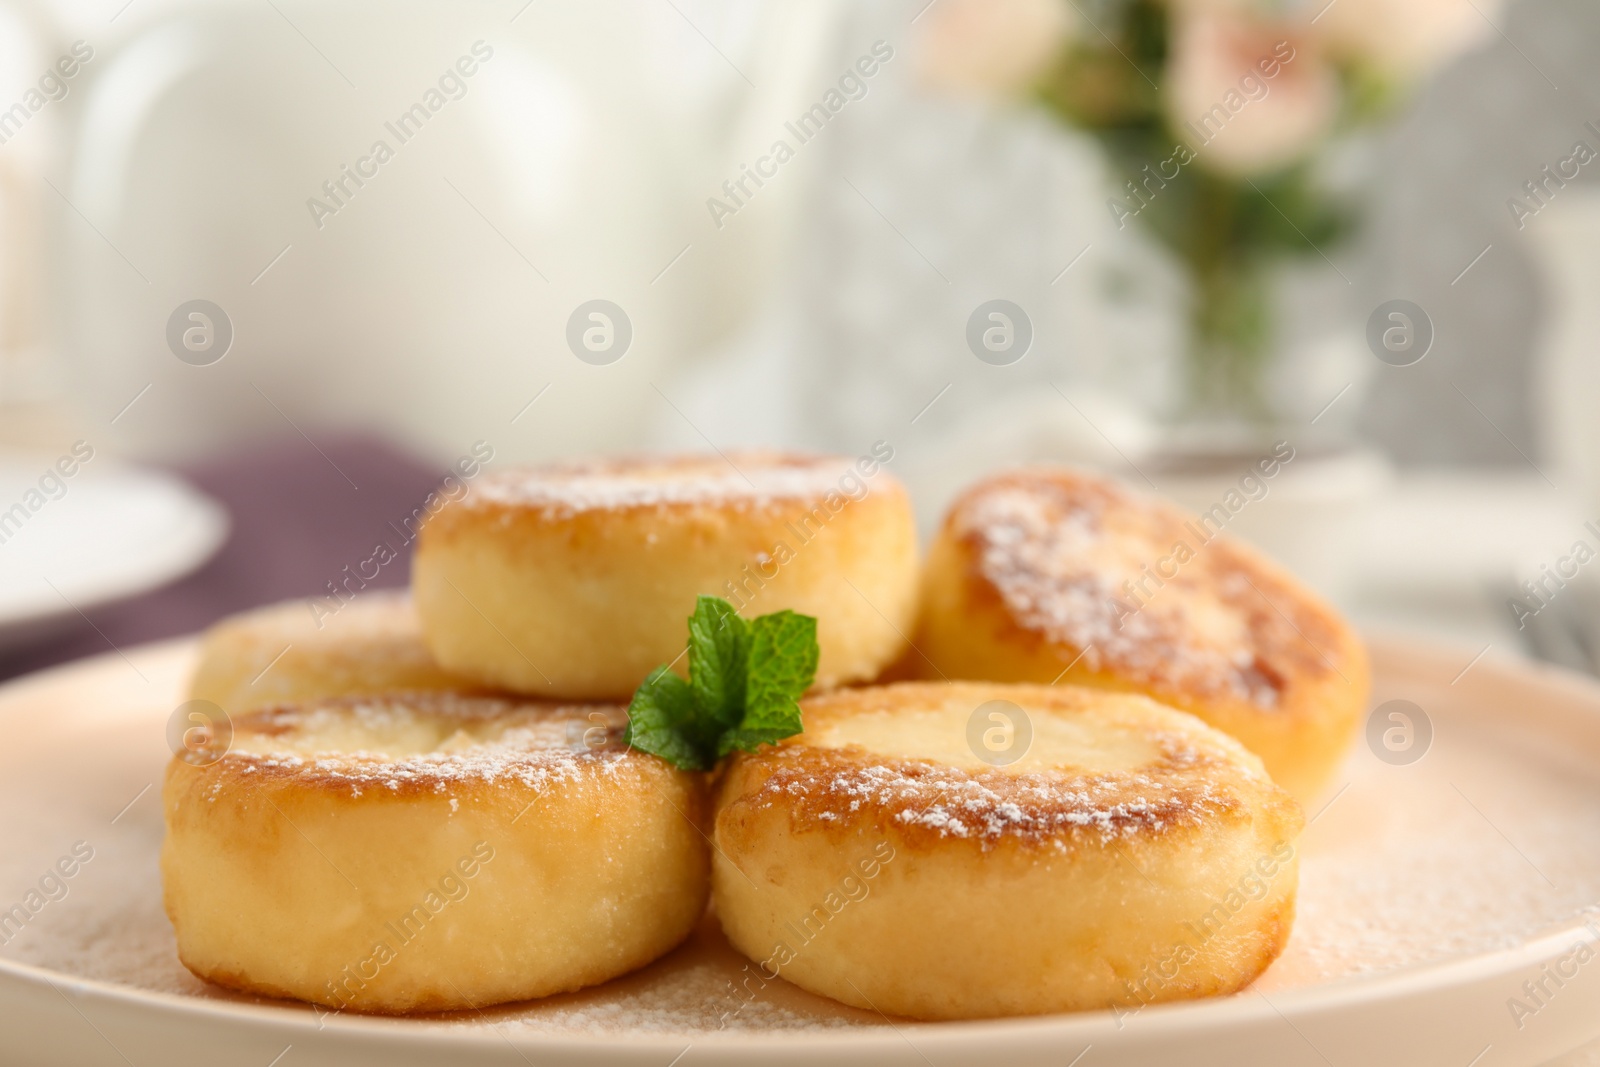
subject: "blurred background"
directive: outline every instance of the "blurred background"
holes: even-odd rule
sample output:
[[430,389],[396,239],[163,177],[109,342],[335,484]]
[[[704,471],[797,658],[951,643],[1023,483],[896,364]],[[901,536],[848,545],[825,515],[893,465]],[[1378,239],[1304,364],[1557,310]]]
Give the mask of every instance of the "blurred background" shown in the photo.
[[[490,466],[602,451],[798,447],[858,453],[886,440],[929,529],[952,494],[988,469],[1027,462],[1089,463],[1228,519],[1371,626],[1437,635],[1480,655],[1530,654],[1591,671],[1600,655],[1600,596],[1585,566],[1600,550],[1600,364],[1593,347],[1600,310],[1600,7],[1577,0],[812,0],[502,0],[448,5],[366,0],[0,0],[0,676],[199,628],[230,610],[321,593],[355,567],[370,585],[404,584],[407,519],[460,456],[491,454]],[[1271,479],[1250,474],[1262,456],[1288,456]],[[380,541],[401,557],[365,572]]]

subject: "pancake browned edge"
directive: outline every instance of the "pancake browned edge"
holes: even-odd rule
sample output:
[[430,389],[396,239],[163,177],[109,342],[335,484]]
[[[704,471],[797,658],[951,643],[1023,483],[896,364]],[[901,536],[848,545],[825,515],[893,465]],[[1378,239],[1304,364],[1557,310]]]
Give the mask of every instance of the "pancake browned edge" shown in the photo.
[[333,610],[304,600],[291,600],[227,617],[205,631],[189,687],[189,698],[211,701],[232,715],[270,706],[343,695],[397,691],[442,690],[471,691],[475,685],[438,667],[423,638],[417,617],[407,592],[367,591]]
[[161,860],[165,903],[182,961],[195,975],[235,990],[363,1012],[396,1013],[471,1009],[591,986],[647,964],[683,941],[704,913],[708,889],[707,845],[698,824],[703,804],[701,778],[619,743],[626,714],[617,706],[563,706],[424,693],[342,698],[250,713],[234,720],[233,748],[210,765],[169,764],[163,790],[166,831]]
[[882,465],[893,452],[886,446],[860,459],[763,452],[607,459],[485,473],[467,495],[435,512],[421,531],[413,572],[413,590],[429,644],[441,665],[484,684],[547,698],[627,700],[652,669],[670,662],[682,666],[686,622],[700,593],[726,597],[746,617],[789,609],[818,618],[818,687],[869,680],[902,652],[914,615],[918,575],[914,520],[905,490]]
[[1047,683],[1061,681],[1141,692],[1194,714],[1238,739],[1263,759],[1275,779],[1306,803],[1324,790],[1353,738],[1370,693],[1370,663],[1359,636],[1339,614],[1286,571],[1206,520],[1098,477],[1069,469],[1037,468],[1000,474],[971,487],[954,502],[930,551],[924,575],[922,609],[911,664],[922,676]]
[[721,783],[714,824],[713,895],[715,910],[730,941],[757,964],[746,988],[780,978],[863,1009],[922,1019],[955,1019],[1111,1008],[1127,1013],[1153,1003],[1236,991],[1250,982],[1281,952],[1292,926],[1298,862],[1294,843],[1303,823],[1298,805],[1239,743],[1190,716],[1133,694],[1070,686],[904,683],[839,691],[803,701],[806,732],[773,748],[734,756]]

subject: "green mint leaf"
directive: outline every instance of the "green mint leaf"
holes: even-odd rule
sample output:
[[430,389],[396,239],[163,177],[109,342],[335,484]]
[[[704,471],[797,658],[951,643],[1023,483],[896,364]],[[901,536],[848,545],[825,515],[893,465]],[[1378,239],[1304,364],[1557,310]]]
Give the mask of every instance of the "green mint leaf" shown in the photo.
[[803,731],[798,699],[814,681],[819,652],[816,636],[816,619],[787,610],[757,618],[751,624],[744,712],[737,726],[723,733],[716,748],[719,758],[736,749],[751,751]]
[[693,692],[699,735],[708,742],[738,724],[743,716],[746,696],[746,665],[750,646],[749,625],[727,600],[703,595],[698,598],[694,614],[689,617],[689,683]]
[[624,738],[626,744],[661,757],[682,770],[707,770],[714,761],[694,734],[696,714],[694,696],[691,686],[664,665],[655,669],[636,691],[628,709],[629,722]]
[[689,620],[689,681],[685,681],[665,665],[654,670],[635,693],[629,707],[625,743],[660,757],[683,770],[706,770],[734,749],[750,751],[801,732],[802,723],[798,700],[814,680],[819,655],[816,619],[787,610],[745,622],[727,600],[701,595]]

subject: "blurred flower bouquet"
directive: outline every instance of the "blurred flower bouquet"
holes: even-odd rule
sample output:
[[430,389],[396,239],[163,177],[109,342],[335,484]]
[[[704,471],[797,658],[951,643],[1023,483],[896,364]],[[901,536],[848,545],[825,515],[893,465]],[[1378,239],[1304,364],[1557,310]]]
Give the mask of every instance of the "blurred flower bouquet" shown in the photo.
[[1274,344],[1273,275],[1290,258],[1317,257],[1354,228],[1357,204],[1321,180],[1329,145],[1384,120],[1429,71],[1493,33],[1491,0],[937,0],[922,31],[920,61],[926,79],[945,87],[1036,100],[1063,122],[1093,134],[1104,148],[1120,184],[1106,205],[1117,227],[1143,226],[1180,261],[1191,281],[1185,419],[1258,423],[1274,418],[1264,384]]

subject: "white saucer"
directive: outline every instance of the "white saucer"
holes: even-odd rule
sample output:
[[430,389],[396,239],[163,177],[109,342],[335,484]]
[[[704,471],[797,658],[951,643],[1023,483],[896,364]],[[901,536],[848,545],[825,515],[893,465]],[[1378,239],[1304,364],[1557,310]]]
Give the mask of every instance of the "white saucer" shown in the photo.
[[209,559],[223,541],[229,524],[223,509],[176,478],[157,471],[114,464],[99,456],[63,478],[56,465],[62,456],[0,455],[0,651],[38,640],[79,619],[80,613],[156,589],[191,572]]

